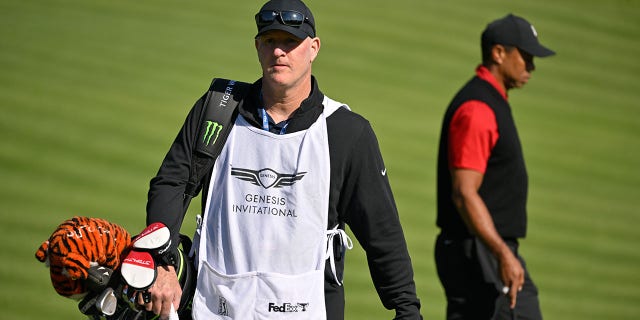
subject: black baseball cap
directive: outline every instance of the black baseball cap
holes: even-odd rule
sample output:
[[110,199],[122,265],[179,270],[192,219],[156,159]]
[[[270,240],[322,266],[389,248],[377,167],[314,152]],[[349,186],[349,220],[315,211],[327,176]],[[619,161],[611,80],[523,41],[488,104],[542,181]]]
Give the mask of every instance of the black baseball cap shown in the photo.
[[[272,30],[280,30],[288,32],[300,39],[304,39],[308,37],[314,38],[316,36],[315,23],[311,10],[301,0],[270,0],[264,4],[260,10],[255,16],[258,32],[255,37],[257,37],[266,32]],[[299,24],[292,21],[288,21],[284,15],[293,13],[300,14],[293,16],[301,19]],[[266,13],[275,13],[275,15],[263,15]],[[269,20],[264,20],[265,16]]]
[[537,57],[544,57],[554,55],[555,52],[541,45],[538,40],[537,32],[533,26],[528,21],[521,17],[516,16],[512,14],[508,14],[507,16],[489,23],[483,32],[481,37],[481,41],[483,48],[488,48],[493,45],[498,44],[514,46],[523,51]]

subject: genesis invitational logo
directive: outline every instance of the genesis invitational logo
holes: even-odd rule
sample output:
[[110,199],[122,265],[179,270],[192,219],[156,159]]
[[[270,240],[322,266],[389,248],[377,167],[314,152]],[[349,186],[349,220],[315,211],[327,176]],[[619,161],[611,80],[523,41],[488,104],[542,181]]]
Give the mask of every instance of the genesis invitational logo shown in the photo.
[[275,188],[279,188],[292,185],[297,181],[301,180],[307,172],[303,172],[294,174],[282,174],[275,171],[273,169],[267,168],[259,170],[255,170],[239,168],[231,168],[231,175],[241,180],[247,181],[257,186],[261,186],[267,189],[272,187]]

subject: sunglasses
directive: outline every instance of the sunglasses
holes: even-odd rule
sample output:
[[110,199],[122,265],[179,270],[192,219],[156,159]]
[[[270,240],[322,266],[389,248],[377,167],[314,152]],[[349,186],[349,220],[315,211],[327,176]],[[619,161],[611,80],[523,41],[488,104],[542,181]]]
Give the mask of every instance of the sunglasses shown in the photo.
[[291,10],[276,11],[274,10],[263,10],[255,15],[256,25],[260,28],[270,25],[278,18],[282,24],[289,26],[299,27],[305,22],[309,23],[309,19],[303,14],[299,12]]

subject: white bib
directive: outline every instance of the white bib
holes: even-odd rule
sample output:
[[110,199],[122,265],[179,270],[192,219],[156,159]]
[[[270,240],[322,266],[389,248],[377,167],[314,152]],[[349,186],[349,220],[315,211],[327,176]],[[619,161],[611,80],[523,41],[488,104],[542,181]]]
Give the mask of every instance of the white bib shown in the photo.
[[194,237],[194,245],[198,252],[198,274],[193,306],[193,319],[326,319],[324,297],[324,272],[327,242],[327,225],[330,167],[326,117],[343,105],[325,97],[323,114],[306,130],[284,135],[278,135],[253,127],[242,116],[238,117],[226,143],[214,166],[204,218]]

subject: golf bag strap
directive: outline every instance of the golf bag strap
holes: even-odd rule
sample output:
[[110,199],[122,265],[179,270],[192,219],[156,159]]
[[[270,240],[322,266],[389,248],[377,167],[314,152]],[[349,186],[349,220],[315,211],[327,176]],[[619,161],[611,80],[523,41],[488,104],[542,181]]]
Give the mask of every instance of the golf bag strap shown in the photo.
[[238,113],[237,108],[240,102],[245,96],[252,84],[231,80],[218,78],[214,78],[207,93],[202,112],[200,117],[201,121],[196,142],[196,146],[192,153],[192,159],[189,180],[185,189],[185,202],[188,206],[188,201],[199,193],[202,186],[202,182],[205,175],[209,173],[221,151],[233,126],[233,124]]

